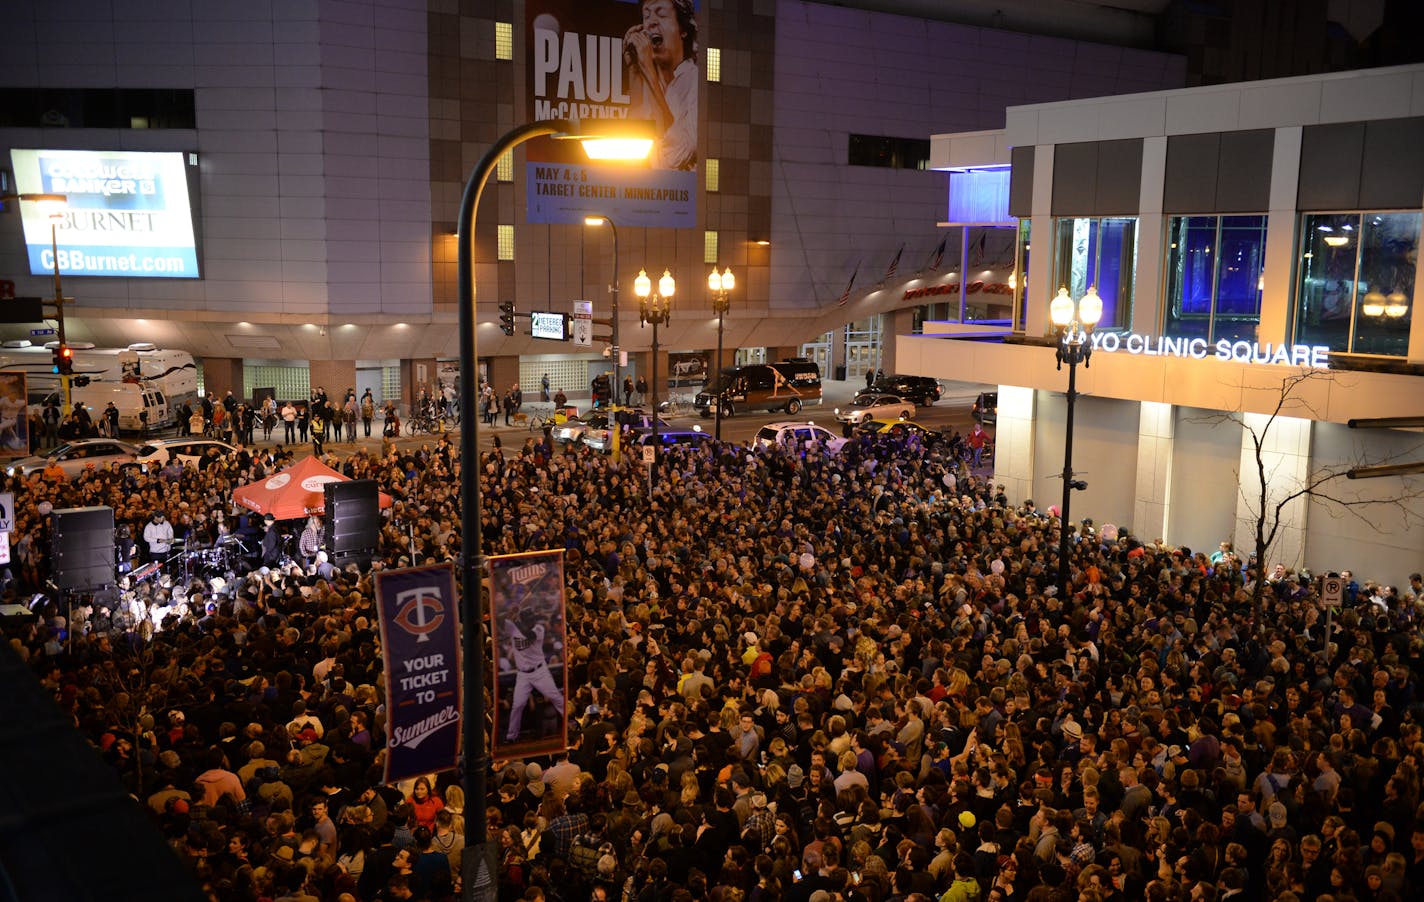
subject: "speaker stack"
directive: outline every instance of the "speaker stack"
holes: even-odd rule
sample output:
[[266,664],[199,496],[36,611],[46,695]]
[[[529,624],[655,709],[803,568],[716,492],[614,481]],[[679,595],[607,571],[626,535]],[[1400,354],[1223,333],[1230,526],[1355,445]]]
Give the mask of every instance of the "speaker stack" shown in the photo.
[[329,482],[324,485],[325,519],[323,543],[333,565],[339,568],[355,561],[363,570],[369,567],[378,547],[379,535],[379,496],[377,484],[374,480],[354,480],[343,482]]
[[93,591],[115,583],[115,530],[113,509],[106,506],[91,507],[56,510],[52,512],[52,554],[54,583],[62,590]]

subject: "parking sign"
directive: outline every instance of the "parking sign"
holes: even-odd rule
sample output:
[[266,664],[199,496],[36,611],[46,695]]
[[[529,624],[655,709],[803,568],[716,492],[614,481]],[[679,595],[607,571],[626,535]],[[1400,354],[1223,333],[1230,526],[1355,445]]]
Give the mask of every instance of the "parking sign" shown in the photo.
[[1325,576],[1321,582],[1321,595],[1323,603],[1330,606],[1338,606],[1343,602],[1344,584],[1342,578],[1334,576]]

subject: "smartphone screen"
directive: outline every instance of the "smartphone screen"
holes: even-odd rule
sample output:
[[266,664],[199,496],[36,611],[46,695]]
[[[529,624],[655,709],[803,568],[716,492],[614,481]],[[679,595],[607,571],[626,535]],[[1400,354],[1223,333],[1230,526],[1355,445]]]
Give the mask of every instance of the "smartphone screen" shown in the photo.
[[794,881],[800,881],[802,878],[802,872],[799,870],[793,870],[793,877]]

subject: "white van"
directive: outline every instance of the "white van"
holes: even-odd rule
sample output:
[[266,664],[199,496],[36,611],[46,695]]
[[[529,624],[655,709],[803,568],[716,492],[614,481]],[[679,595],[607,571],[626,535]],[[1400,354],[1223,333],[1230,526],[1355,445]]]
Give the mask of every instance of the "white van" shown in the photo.
[[[84,403],[96,425],[103,419],[108,403],[112,401],[119,410],[119,429],[124,432],[139,432],[146,427],[152,430],[167,424],[170,418],[168,402],[161,391],[138,383],[126,382],[103,382],[95,381],[84,387],[71,386],[71,400],[73,404]],[[57,392],[53,397],[60,399]]]

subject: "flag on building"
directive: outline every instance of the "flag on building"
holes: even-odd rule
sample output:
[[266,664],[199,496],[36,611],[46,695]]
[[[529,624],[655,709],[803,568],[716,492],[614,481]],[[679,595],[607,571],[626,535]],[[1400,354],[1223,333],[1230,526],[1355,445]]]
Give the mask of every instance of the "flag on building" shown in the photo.
[[905,246],[903,242],[891,261],[883,278],[882,283],[887,282],[895,276]]
[[938,270],[942,263],[947,244],[947,234],[942,238],[932,256],[931,260],[926,268],[932,272]]
[[978,265],[982,263],[985,257],[985,249],[988,233],[985,229],[981,234],[976,246],[973,261],[973,265]]
[[858,262],[845,289],[839,298],[836,303],[836,307],[842,307],[846,305],[850,297],[851,292],[858,273],[860,262]]

